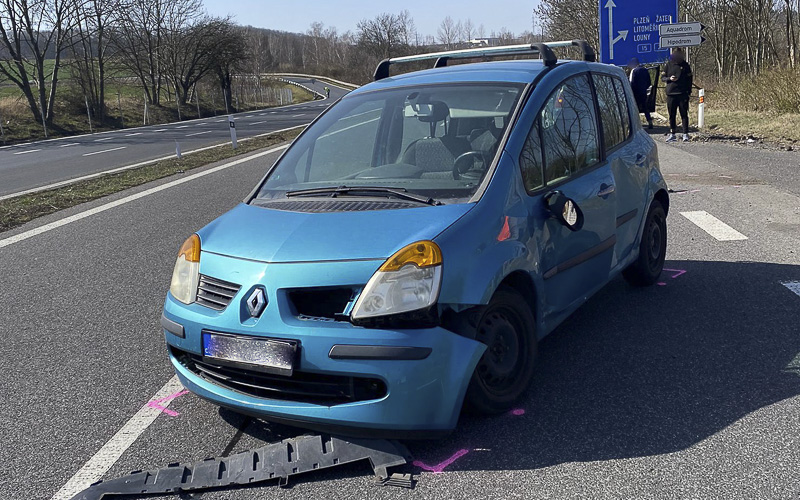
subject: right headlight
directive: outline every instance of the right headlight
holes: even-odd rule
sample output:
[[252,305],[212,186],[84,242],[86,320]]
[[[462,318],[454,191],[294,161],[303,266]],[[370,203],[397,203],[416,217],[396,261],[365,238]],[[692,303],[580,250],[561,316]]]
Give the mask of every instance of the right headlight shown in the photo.
[[170,293],[178,300],[186,304],[190,304],[195,302],[199,280],[200,240],[197,234],[194,234],[184,242],[180,249],[173,272],[170,288]]
[[405,313],[429,308],[437,302],[441,283],[442,269],[442,252],[436,243],[427,240],[410,244],[398,251],[383,264],[371,278],[360,295],[350,316],[355,320]]

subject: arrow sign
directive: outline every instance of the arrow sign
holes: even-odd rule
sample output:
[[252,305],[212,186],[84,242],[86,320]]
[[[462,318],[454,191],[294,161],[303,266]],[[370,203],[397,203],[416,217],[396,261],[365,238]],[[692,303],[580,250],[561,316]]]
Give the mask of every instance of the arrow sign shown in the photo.
[[605,5],[605,8],[608,9],[608,18],[609,50],[609,55],[612,60],[614,57],[614,45],[621,40],[626,40],[628,35],[628,30],[620,30],[618,36],[614,37],[613,9],[617,7],[614,0],[608,0]]
[[688,22],[686,23],[662,24],[659,27],[659,34],[661,37],[672,36],[699,35],[705,26],[698,22]]
[[660,48],[665,49],[679,47],[700,46],[706,39],[699,34],[692,34],[694,35],[676,36],[662,36],[659,42]]

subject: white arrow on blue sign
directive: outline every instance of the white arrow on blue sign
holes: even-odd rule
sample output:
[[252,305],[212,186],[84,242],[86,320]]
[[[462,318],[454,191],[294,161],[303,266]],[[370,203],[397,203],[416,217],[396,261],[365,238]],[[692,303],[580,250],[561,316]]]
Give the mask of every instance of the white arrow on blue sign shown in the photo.
[[600,34],[600,61],[620,66],[627,65],[630,60],[635,57],[642,63],[648,63],[664,61],[669,57],[668,50],[663,49],[659,43],[659,27],[663,24],[671,24],[677,17],[678,9],[677,0],[599,0]]

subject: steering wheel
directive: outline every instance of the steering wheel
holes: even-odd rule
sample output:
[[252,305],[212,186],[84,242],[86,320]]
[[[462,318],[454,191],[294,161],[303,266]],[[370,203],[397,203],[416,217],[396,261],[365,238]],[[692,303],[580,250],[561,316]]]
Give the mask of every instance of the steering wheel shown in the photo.
[[478,156],[482,163],[482,168],[486,169],[487,165],[487,161],[484,153],[480,151],[468,151],[458,156],[454,161],[453,176],[455,180],[459,180],[462,174],[472,169],[474,165],[474,161],[473,157]]

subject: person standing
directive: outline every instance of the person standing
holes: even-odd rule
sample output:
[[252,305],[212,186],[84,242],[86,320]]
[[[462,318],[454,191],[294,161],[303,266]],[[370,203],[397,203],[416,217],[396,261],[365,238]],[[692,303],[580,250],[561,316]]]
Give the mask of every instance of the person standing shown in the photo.
[[667,143],[676,141],[677,120],[676,115],[680,112],[682,122],[683,134],[682,138],[684,142],[689,142],[689,120],[688,115],[689,99],[691,94],[693,82],[693,75],[690,65],[686,62],[684,50],[679,47],[673,49],[671,59],[666,65],[661,79],[666,83],[667,106],[670,124],[670,133],[667,138]]
[[647,98],[651,88],[652,82],[649,70],[640,64],[637,58],[632,58],[628,65],[630,71],[630,81],[633,91],[635,99],[639,112],[644,114],[648,124],[648,129],[653,129],[653,121],[647,103]]

